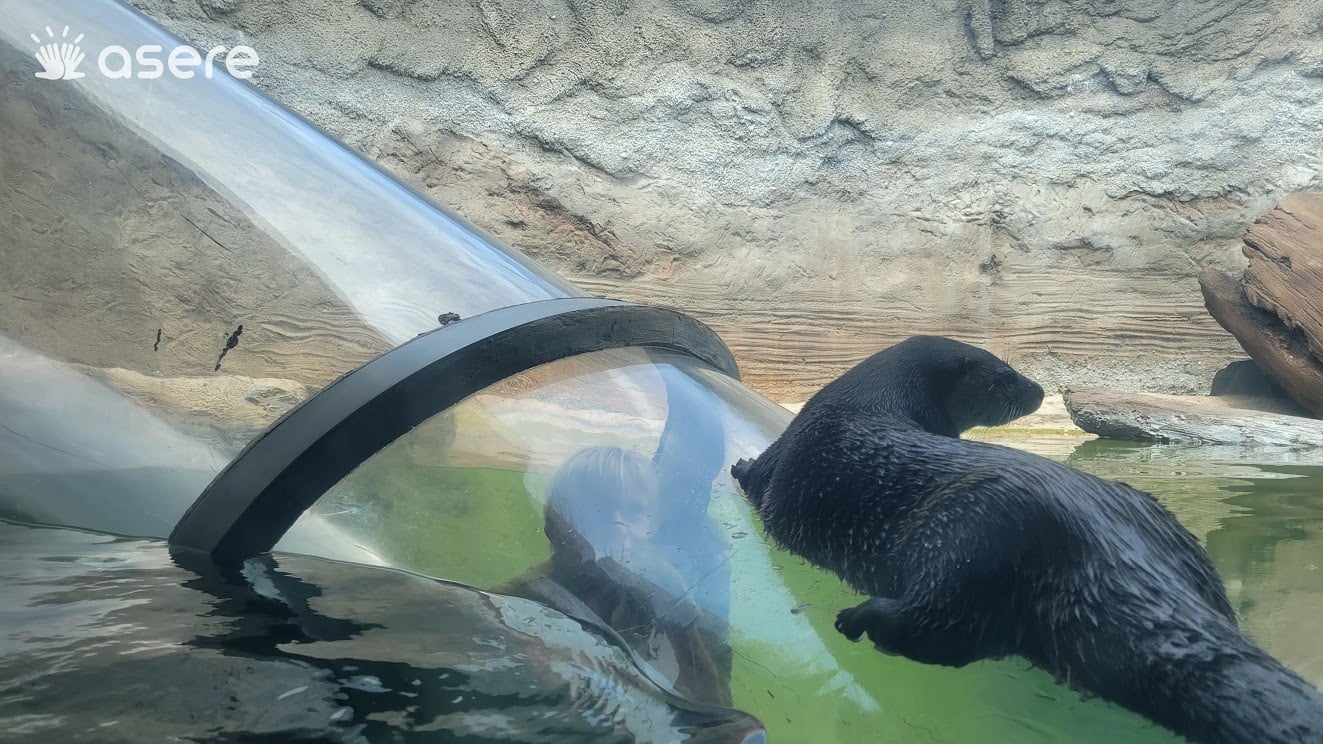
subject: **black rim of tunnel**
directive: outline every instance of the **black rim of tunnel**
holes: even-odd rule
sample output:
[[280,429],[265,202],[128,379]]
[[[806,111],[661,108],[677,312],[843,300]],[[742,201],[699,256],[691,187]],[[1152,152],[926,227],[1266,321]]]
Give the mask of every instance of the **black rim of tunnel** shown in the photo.
[[420,335],[340,378],[292,410],[246,446],[206,488],[171,531],[171,546],[204,552],[221,562],[240,561],[271,550],[295,521],[327,491],[369,457],[427,419],[488,386],[542,364],[584,353],[622,347],[658,348],[685,353],[736,379],[740,379],[733,355],[717,335],[702,323],[675,310],[597,298],[565,298],[539,301],[493,310]]

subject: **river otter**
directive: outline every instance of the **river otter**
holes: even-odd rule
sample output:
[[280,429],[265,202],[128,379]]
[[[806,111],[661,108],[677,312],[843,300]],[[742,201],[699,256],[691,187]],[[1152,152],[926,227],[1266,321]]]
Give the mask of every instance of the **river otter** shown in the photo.
[[1295,744],[1323,741],[1323,695],[1242,635],[1220,579],[1199,541],[1150,495],[1023,451],[958,438],[969,426],[1002,424],[1037,408],[1042,389],[984,350],[948,339],[917,336],[876,354],[828,385],[809,401],[781,437],[752,462],[742,460],[731,469],[774,540],[873,597],[839,613],[835,627],[853,641],[866,634],[879,650],[922,662],[958,666],[980,659],[1020,655],[1072,687],[1124,706],[1194,741],[1209,744]]

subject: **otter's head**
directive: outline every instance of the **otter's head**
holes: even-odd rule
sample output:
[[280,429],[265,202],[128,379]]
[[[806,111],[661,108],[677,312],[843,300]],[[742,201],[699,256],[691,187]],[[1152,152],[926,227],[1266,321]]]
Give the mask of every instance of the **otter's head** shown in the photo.
[[974,353],[963,357],[959,365],[961,372],[954,382],[947,403],[948,413],[961,432],[976,426],[999,426],[1037,410],[1045,397],[1043,388],[988,352],[971,346],[966,348]]
[[[994,355],[980,348],[944,337],[916,336],[879,353],[877,357],[886,359],[896,382],[912,386],[907,414],[923,428],[934,433],[955,436],[972,427],[1002,425],[1036,410],[1043,400],[1044,392],[1041,386],[1020,374]],[[892,396],[893,401],[904,401],[904,390],[901,396]]]

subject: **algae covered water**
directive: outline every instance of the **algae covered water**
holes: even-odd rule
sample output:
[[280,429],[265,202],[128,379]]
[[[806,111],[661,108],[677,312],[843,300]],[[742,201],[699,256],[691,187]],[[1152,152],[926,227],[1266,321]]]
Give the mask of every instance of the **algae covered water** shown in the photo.
[[[395,571],[282,555],[249,563],[239,576],[208,576],[179,565],[162,543],[0,523],[0,728],[6,740],[373,741],[739,741],[757,726],[740,713],[684,703],[653,687],[620,649],[549,609]],[[951,669],[920,665],[847,642],[830,628],[836,610],[857,601],[840,581],[787,554],[766,550],[734,513],[721,516],[732,529],[732,572],[769,571],[767,580],[731,593],[731,696],[735,707],[761,719],[771,742],[1112,742],[1171,743],[1175,738],[1122,709],[1080,696],[1014,658]],[[1005,441],[1152,492],[1207,545],[1248,635],[1315,684],[1323,682],[1323,646],[1315,635],[1323,596],[1323,457],[1281,451],[1134,445],[1051,437]],[[464,529],[434,549],[436,574],[476,585],[509,579],[541,556],[500,549],[505,536],[539,528],[521,476],[476,468],[449,468],[436,474],[433,492]],[[473,500],[473,504],[522,504],[526,514],[468,511],[459,495],[484,493],[504,489],[510,498]],[[401,526],[402,541],[419,529],[421,506]],[[737,496],[714,500],[714,510],[739,511]],[[482,525],[491,522],[483,554]],[[445,532],[444,519],[427,529]]]

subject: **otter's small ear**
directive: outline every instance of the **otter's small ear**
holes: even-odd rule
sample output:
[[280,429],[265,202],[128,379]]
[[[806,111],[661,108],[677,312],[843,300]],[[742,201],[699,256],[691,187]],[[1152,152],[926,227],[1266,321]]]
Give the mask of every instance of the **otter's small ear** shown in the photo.
[[961,357],[958,366],[960,370],[965,371],[974,368],[977,364],[977,360],[970,356],[966,355]]

